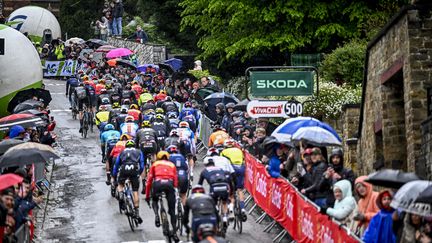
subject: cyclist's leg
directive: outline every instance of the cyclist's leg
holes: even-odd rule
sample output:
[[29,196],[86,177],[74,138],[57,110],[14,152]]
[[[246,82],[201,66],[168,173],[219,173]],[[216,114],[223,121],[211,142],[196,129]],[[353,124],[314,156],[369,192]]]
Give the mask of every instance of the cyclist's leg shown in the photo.
[[170,216],[172,228],[175,232],[176,231],[177,219],[175,209],[176,199],[175,192],[173,184],[172,186],[166,186],[165,190],[166,196],[166,198],[168,202],[168,212]]
[[[187,196],[187,191],[189,187],[189,181],[187,175],[179,175],[178,178],[178,188],[182,204],[183,205],[185,205],[187,199],[186,194]],[[185,173],[187,173],[186,171]]]

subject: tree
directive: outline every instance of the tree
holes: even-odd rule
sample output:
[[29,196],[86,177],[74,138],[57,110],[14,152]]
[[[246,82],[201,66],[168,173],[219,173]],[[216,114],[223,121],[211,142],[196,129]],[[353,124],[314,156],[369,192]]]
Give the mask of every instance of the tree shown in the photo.
[[67,32],[69,37],[78,37],[86,39],[93,37],[94,30],[91,27],[91,22],[99,19],[102,15],[101,11],[103,7],[104,1],[102,0],[83,0],[79,1],[73,0],[62,0],[60,6],[60,16],[59,21],[63,32]]
[[202,58],[217,58],[220,64],[228,60],[239,57],[244,61],[253,57],[276,49],[282,52],[286,51],[293,52],[299,51],[306,52],[328,52],[344,41],[356,38],[366,38],[370,30],[379,26],[375,25],[371,26],[370,21],[379,21],[383,19],[387,20],[400,6],[407,2],[407,0],[360,0],[356,1],[336,0],[331,1],[323,0],[312,1],[308,0],[286,1],[254,0],[182,0],[180,4],[183,8],[181,26],[183,30],[189,27],[194,28],[199,37],[198,47],[202,49]]

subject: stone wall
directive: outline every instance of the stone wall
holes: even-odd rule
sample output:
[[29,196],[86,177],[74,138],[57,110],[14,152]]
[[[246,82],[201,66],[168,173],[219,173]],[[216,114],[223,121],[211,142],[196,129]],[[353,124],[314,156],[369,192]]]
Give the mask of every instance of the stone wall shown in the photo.
[[129,49],[135,52],[138,60],[138,64],[150,64],[163,63],[164,60],[166,60],[166,47],[162,45],[149,45],[121,39],[113,38],[108,38],[109,44],[118,47],[124,47]]
[[421,124],[427,117],[427,100],[426,89],[432,86],[431,78],[432,60],[432,23],[430,6],[422,6],[415,10],[407,10],[396,20],[370,48],[368,52],[368,69],[366,86],[363,103],[363,115],[361,135],[358,145],[358,159],[361,173],[366,174],[372,172],[376,161],[383,160],[382,167],[400,169],[417,172],[416,168],[420,162],[422,141]]
[[342,136],[343,140],[344,160],[345,166],[350,168],[358,174],[357,148],[357,136],[359,120],[360,110],[360,104],[354,104],[352,105],[345,105],[343,108],[342,118],[343,130]]
[[431,180],[432,180],[432,118],[430,118],[423,123],[422,124],[422,145],[421,149],[422,153],[420,157],[419,162],[416,167],[417,174],[426,179]]

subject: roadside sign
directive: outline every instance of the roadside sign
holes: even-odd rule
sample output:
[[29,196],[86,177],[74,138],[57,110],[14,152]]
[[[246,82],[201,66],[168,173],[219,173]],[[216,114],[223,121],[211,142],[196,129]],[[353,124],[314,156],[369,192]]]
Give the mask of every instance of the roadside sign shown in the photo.
[[251,87],[251,91],[252,95],[257,97],[270,96],[308,96],[313,95],[314,87],[314,71],[286,71],[282,72],[270,71],[251,71],[250,74]]
[[250,117],[254,118],[271,117],[284,117],[282,118],[295,117],[301,115],[303,111],[303,106],[301,103],[294,101],[265,101],[253,100],[248,103],[247,107],[247,111]]

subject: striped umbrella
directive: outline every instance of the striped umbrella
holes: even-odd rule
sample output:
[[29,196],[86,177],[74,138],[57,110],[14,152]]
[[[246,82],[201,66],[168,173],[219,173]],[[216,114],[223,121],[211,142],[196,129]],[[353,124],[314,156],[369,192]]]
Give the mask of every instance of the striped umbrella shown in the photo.
[[10,115],[0,119],[0,131],[5,131],[9,130],[12,126],[19,125],[20,125],[24,127],[34,127],[46,125],[46,124],[41,117],[38,117],[32,114],[14,114]]
[[17,145],[8,149],[5,154],[1,157],[0,162],[0,168],[4,167],[19,166],[24,166],[29,164],[40,163],[44,163],[50,160],[51,158],[56,159],[60,158],[55,152],[53,148],[47,145],[31,142],[27,142],[22,144]]
[[102,45],[104,46],[99,46],[101,47],[97,48],[95,52],[102,52],[106,53],[114,49],[115,49],[117,48],[111,45]]

